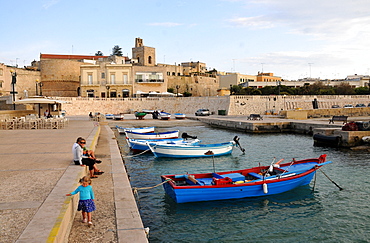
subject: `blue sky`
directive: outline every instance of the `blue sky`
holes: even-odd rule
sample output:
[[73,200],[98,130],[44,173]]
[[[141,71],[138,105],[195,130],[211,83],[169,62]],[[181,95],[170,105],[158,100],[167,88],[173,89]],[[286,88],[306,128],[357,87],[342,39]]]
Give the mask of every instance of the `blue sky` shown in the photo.
[[197,61],[206,63],[208,68],[215,68],[220,71],[236,72],[254,75],[259,71],[270,72],[289,80],[307,77],[319,78],[344,78],[348,75],[358,74],[366,75],[370,74],[370,16],[370,1],[366,0],[210,0],[191,1],[187,0],[88,0],[14,0],[10,1],[0,0],[2,12],[0,16],[0,62],[9,65],[28,66],[32,60],[39,60],[40,53],[55,54],[73,54],[94,55],[99,49],[105,55],[111,54],[114,45],[119,45],[125,55],[131,56],[131,50],[137,37],[144,39],[144,45],[156,48],[156,63],[178,64],[182,62]]

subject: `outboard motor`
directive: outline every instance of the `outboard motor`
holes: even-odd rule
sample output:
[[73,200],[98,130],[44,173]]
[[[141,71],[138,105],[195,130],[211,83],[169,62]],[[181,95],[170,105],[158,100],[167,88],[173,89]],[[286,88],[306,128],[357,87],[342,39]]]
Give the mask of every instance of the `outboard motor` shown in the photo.
[[237,148],[238,146],[240,150],[244,153],[245,153],[245,149],[241,147],[241,146],[239,142],[240,138],[237,136],[235,136],[233,140],[236,144]]
[[183,132],[181,137],[185,140],[189,138],[193,139],[197,139],[197,136],[192,136],[188,135],[185,131],[184,134]]

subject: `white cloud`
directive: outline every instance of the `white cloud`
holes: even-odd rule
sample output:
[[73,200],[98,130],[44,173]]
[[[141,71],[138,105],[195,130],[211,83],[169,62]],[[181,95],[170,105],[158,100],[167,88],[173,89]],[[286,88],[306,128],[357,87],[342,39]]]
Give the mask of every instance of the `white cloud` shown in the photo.
[[52,6],[58,3],[60,0],[47,0],[49,1],[45,1],[47,2],[43,4],[42,7],[45,9],[47,9]]
[[257,16],[253,17],[238,17],[227,20],[230,23],[238,27],[247,27],[255,29],[267,28],[271,28],[274,27],[274,24],[263,16]]

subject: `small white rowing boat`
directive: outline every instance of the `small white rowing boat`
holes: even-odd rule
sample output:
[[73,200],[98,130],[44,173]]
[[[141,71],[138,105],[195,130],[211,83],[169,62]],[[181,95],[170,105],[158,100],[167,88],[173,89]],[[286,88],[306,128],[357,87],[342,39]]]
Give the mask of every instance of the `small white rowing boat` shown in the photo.
[[154,132],[155,128],[154,126],[150,127],[142,127],[134,128],[136,127],[131,128],[127,128],[119,126],[116,126],[117,129],[120,134],[124,134],[127,131],[141,133],[149,133]]

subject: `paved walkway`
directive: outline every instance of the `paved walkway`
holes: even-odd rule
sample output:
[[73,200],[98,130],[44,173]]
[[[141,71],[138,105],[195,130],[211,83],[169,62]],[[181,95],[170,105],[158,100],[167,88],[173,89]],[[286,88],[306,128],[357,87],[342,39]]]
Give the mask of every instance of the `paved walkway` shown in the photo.
[[[66,242],[69,235],[69,231],[76,213],[76,204],[79,196],[68,197],[64,195],[78,187],[78,179],[86,173],[85,168],[72,164],[71,146],[79,136],[85,137],[88,145],[99,148],[98,139],[106,142],[101,145],[105,147],[99,154],[105,158],[106,167],[111,167],[110,173],[106,172],[111,180],[100,180],[104,175],[97,179],[96,184],[110,183],[106,188],[112,188],[116,215],[112,214],[115,228],[112,229],[118,242],[148,242],[141,221],[117,144],[112,131],[107,125],[100,126],[84,117],[71,117],[69,124],[66,128],[57,130],[44,129],[36,130],[0,130],[0,229],[0,242]],[[102,135],[99,139],[100,132]]]

